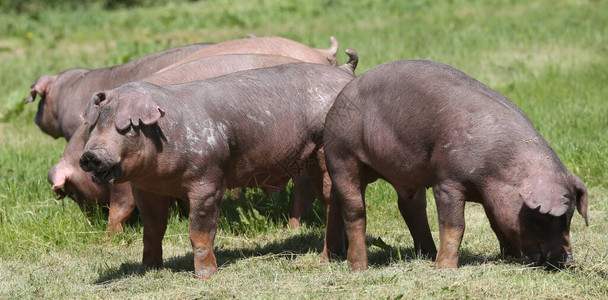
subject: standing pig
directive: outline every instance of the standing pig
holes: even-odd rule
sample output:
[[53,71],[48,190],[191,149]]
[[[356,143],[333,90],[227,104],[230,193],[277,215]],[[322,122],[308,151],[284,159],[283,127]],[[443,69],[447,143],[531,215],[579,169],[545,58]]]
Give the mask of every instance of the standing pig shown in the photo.
[[159,71],[162,72],[187,62],[207,57],[224,54],[264,54],[284,56],[294,58],[306,62],[337,66],[337,61],[335,57],[338,50],[338,42],[334,37],[330,37],[330,48],[326,49],[321,49],[311,48],[295,41],[280,37],[254,37],[234,40],[218,43],[207,49],[202,49]]
[[[130,184],[126,183],[115,185],[99,185],[92,182],[90,174],[83,171],[78,164],[79,160],[82,155],[87,134],[84,126],[80,126],[68,143],[60,160],[48,173],[48,179],[52,186],[54,192],[61,198],[68,196],[77,202],[82,211],[87,211],[95,205],[110,205],[106,234],[121,232],[123,224],[134,209],[135,205]],[[164,85],[182,83],[220,76],[238,71],[272,66],[300,61],[289,57],[266,55],[219,55],[186,63],[164,72],[155,74],[141,80],[158,85]],[[290,225],[295,227],[299,226],[299,220],[305,217],[314,199],[314,195],[307,194],[306,187],[311,186],[306,175],[302,174],[295,179],[295,195],[290,218]]]
[[55,75],[45,75],[38,78],[31,86],[30,96],[24,102],[29,103],[35,101],[37,94],[41,98],[34,120],[41,130],[54,138],[64,137],[68,141],[76,130],[83,122],[81,115],[85,108],[93,92],[99,90],[113,88],[125,83],[137,80],[146,77],[171,64],[212,44],[195,44],[166,50],[145,56],[117,66],[91,70],[83,68],[76,68],[67,70]]
[[[553,150],[535,128],[527,116],[507,98],[458,70],[439,62],[413,60],[391,62],[373,68],[348,84],[337,98],[327,116],[324,135],[324,145],[327,167],[332,183],[327,232],[337,232],[341,225],[345,227],[348,239],[348,262],[353,270],[367,269],[367,253],[365,243],[365,216],[364,193],[366,185],[380,177],[392,184],[398,192],[400,208],[408,206],[423,206],[408,192],[432,186],[437,206],[440,238],[440,246],[436,261],[436,269],[457,267],[458,253],[465,227],[464,213],[465,201],[481,203],[505,255],[517,255],[521,252],[537,262],[558,266],[572,259],[569,229],[575,206],[587,222],[587,190],[582,181],[567,170]],[[344,248],[343,240],[326,238],[326,252],[340,253]]]
[[290,178],[305,169],[322,200],[328,196],[328,182],[322,158],[321,139],[325,115],[340,90],[353,78],[357,60],[354,52],[347,51],[351,59],[344,67],[335,67],[305,63],[297,63],[240,72],[196,82],[161,87],[141,82],[129,83],[116,89],[95,93],[87,109],[85,119],[90,135],[80,162],[81,167],[102,183],[119,183],[130,181],[135,188],[146,193],[135,195],[138,207],[143,218],[144,238],[143,265],[148,266],[162,266],[162,239],[167,225],[167,212],[157,201],[151,201],[145,197],[149,193],[186,199],[190,204],[190,238],[194,255],[195,274],[206,279],[218,271],[213,247],[220,204],[226,188],[245,187],[259,187],[267,191],[276,191],[284,188]]

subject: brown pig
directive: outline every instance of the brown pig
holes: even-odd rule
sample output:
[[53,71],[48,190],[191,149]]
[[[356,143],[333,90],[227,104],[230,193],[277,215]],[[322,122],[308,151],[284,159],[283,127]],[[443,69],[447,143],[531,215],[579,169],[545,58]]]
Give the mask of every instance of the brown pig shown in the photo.
[[335,57],[338,50],[338,42],[334,37],[330,37],[330,48],[326,49],[320,49],[312,48],[297,42],[281,37],[257,37],[253,37],[222,42],[218,43],[207,49],[202,49],[159,71],[162,72],[184,63],[206,57],[224,54],[261,54],[276,55],[294,58],[306,62],[337,66],[337,61]]
[[[107,234],[122,232],[122,225],[134,209],[135,204],[129,183],[114,185],[99,185],[92,182],[90,174],[83,171],[78,164],[79,160],[83,153],[84,145],[87,133],[82,125],[69,141],[59,162],[48,172],[48,179],[59,198],[67,196],[75,200],[83,211],[89,210],[93,205],[110,206],[108,220]],[[265,55],[218,55],[183,64],[165,72],[154,74],[141,80],[158,85],[164,85],[182,83],[220,76],[238,71],[272,66],[300,61],[289,57]],[[295,227],[299,226],[299,221],[305,217],[315,197],[306,190],[311,187],[308,178],[304,173],[296,177],[294,182],[295,196],[290,215],[290,226]]]
[[328,178],[324,168],[321,140],[325,115],[341,88],[353,79],[357,59],[354,51],[347,51],[351,59],[344,67],[336,67],[305,63],[296,63],[239,72],[196,82],[161,87],[143,82],[129,83],[113,90],[98,92],[93,95],[85,116],[87,130],[90,134],[80,161],[81,167],[101,182],[117,184],[128,181],[140,192],[136,197],[137,206],[143,218],[144,238],[143,264],[150,267],[162,265],[162,240],[167,224],[166,209],[158,200],[147,198],[148,194],[171,196],[190,202],[190,238],[194,255],[195,275],[207,279],[218,270],[213,248],[220,203],[227,188],[244,187],[259,187],[269,192],[281,190],[296,173],[306,170],[321,200],[328,197]]
[[[345,249],[340,236],[329,236],[344,226],[348,240],[347,260],[353,270],[368,269],[365,241],[366,219],[364,192],[367,185],[380,177],[393,185],[399,194],[399,207],[404,217],[418,217],[421,222],[426,222],[424,197],[416,197],[415,192],[432,186],[438,211],[440,245],[436,260],[436,269],[457,267],[459,250],[465,227],[464,213],[465,201],[477,202],[483,206],[504,255],[525,254],[536,262],[559,266],[573,260],[569,230],[575,207],[587,222],[588,197],[586,187],[578,177],[569,172],[523,111],[505,97],[453,67],[432,61],[411,60],[391,62],[375,67],[354,80],[343,89],[327,115],[324,134],[324,148],[327,167],[332,183],[325,253],[339,253]],[[428,232],[417,240],[431,239]]]
[[48,75],[40,76],[31,86],[30,96],[24,101],[27,103],[35,101],[38,94],[41,98],[34,120],[41,130],[54,138],[64,137],[68,141],[76,130],[83,122],[81,115],[94,91],[116,87],[122,84],[144,78],[173,63],[212,44],[196,44],[166,50],[145,56],[128,62],[124,64],[105,68],[95,69],[76,68],[67,70],[55,75]]

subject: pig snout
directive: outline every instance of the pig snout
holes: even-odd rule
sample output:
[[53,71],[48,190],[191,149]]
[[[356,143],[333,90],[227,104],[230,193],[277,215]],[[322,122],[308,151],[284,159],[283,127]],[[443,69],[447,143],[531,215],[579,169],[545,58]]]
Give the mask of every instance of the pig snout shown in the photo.
[[573,267],[576,265],[576,261],[574,259],[572,253],[563,250],[556,253],[548,253],[547,258],[546,264],[549,269],[562,269],[568,267]]
[[556,250],[543,253],[540,251],[527,255],[535,261],[537,266],[543,266],[550,270],[556,270],[566,268],[574,267],[577,265],[577,261],[573,257],[572,253],[562,249]]
[[113,184],[115,180],[120,174],[119,165],[109,158],[105,149],[92,149],[84,152],[80,159],[79,164],[83,170],[92,174],[92,178],[95,183],[104,184]]
[[81,167],[84,171],[89,172],[98,171],[98,170],[102,164],[101,160],[98,154],[90,150],[85,152],[84,152],[80,159],[79,163]]

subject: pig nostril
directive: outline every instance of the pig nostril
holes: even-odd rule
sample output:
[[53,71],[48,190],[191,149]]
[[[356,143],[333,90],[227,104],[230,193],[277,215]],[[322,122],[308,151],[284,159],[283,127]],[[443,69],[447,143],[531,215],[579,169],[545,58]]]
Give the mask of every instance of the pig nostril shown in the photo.
[[82,169],[87,172],[93,171],[97,169],[100,165],[101,163],[99,159],[93,152],[89,151],[88,151],[84,153],[83,154],[79,162]]

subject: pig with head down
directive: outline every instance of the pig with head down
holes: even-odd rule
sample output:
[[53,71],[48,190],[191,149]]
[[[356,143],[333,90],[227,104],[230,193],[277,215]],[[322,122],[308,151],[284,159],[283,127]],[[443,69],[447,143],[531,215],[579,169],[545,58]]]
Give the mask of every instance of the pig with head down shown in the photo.
[[354,51],[347,51],[351,59],[345,66],[337,67],[306,63],[297,63],[239,72],[201,81],[162,87],[142,82],[129,83],[115,89],[95,93],[87,108],[85,119],[89,135],[79,165],[100,182],[118,184],[129,180],[137,192],[136,201],[143,219],[144,237],[143,265],[159,267],[162,263],[162,239],[167,225],[167,212],[159,201],[146,197],[150,194],[171,196],[186,200],[190,204],[189,229],[194,256],[195,275],[207,279],[218,270],[213,248],[220,204],[226,188],[245,187],[258,187],[270,192],[283,189],[290,178],[302,171],[307,171],[320,199],[328,198],[329,181],[323,163],[321,141],[325,114],[344,85],[353,79],[357,60]]
[[141,79],[151,75],[163,68],[211,44],[196,44],[166,50],[145,56],[128,62],[124,64],[105,68],[95,69],[76,68],[67,70],[55,75],[45,75],[38,77],[31,86],[30,95],[24,103],[34,102],[39,94],[40,100],[37,112],[34,119],[39,128],[45,133],[55,138],[63,137],[69,141],[72,135],[83,122],[81,115],[85,108],[92,93],[97,90],[113,88],[125,83]]
[[[387,63],[376,67],[356,78],[343,89],[328,113],[325,125],[324,146],[327,167],[332,183],[327,232],[338,232],[343,225],[348,239],[347,260],[353,270],[368,269],[365,240],[365,207],[364,192],[367,185],[379,178],[383,178],[395,187],[399,196],[399,207],[404,218],[418,218],[425,222],[424,209],[424,189],[432,186],[438,211],[440,245],[435,268],[457,268],[458,253],[465,227],[464,213],[465,201],[481,203],[505,255],[525,255],[537,262],[562,267],[573,260],[569,230],[575,209],[587,220],[588,195],[584,183],[567,169],[547,142],[536,129],[526,114],[507,98],[453,67],[432,61],[408,60]],[[326,254],[344,252],[345,242],[337,235],[326,237]],[[431,240],[430,231],[413,237],[415,241]]]
[[48,181],[52,184],[52,189],[58,197],[57,199],[61,199],[67,196],[75,201],[83,212],[87,212],[93,210],[97,207],[104,207],[109,206],[106,235],[122,232],[122,227],[135,208],[135,203],[131,189],[131,185],[126,183],[109,186],[100,185],[93,182],[90,175],[82,170],[78,164],[78,160],[82,154],[84,146],[85,138],[87,134],[85,126],[80,126],[68,143],[59,162],[52,167],[48,173]]
[[[48,179],[52,186],[53,191],[61,198],[68,196],[77,202],[83,211],[89,210],[96,205],[104,206],[109,204],[108,224],[106,234],[110,234],[122,231],[122,225],[134,210],[135,204],[129,182],[115,185],[101,185],[94,183],[91,179],[91,175],[83,171],[78,164],[79,160],[83,153],[84,145],[87,134],[84,126],[80,126],[69,141],[59,162],[51,168],[48,174]],[[239,71],[258,68],[269,67],[282,64],[300,62],[295,59],[283,56],[263,55],[221,55],[209,57],[186,63],[169,70],[146,77],[142,81],[158,85],[165,85],[182,83],[215,77]],[[295,195],[290,216],[290,226],[295,227],[299,226],[299,221],[305,217],[314,199],[314,195],[309,192],[310,184],[306,174],[299,174],[295,179]]]

